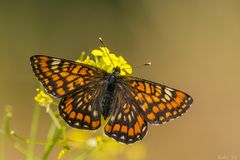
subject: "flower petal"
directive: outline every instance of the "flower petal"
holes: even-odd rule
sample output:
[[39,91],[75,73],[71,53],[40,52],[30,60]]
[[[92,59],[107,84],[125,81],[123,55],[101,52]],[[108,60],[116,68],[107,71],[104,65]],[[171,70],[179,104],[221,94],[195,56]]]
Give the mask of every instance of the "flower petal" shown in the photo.
[[103,56],[104,53],[100,50],[96,49],[95,49],[91,51],[91,54],[95,56]]

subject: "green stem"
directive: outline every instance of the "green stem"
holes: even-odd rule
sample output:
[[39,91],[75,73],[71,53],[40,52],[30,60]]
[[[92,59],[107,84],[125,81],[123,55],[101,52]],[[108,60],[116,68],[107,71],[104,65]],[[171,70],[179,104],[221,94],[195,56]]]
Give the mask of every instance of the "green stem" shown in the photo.
[[46,141],[40,141],[27,139],[17,134],[13,131],[11,132],[11,136],[12,136],[19,140],[20,141],[21,141],[27,144],[31,144],[44,145],[48,142]]
[[[13,144],[14,148],[25,156],[26,156],[27,158],[28,154],[27,150],[23,149],[23,148],[19,143],[15,142],[13,142]],[[34,160],[40,160],[40,158],[36,156],[35,155]]]
[[5,135],[4,134],[0,134],[0,160],[5,160],[6,159],[5,156]]
[[72,160],[83,160],[87,158],[90,154],[96,151],[96,148],[92,149],[83,151],[83,153],[73,158]]
[[59,103],[55,101],[53,101],[52,104],[58,107]]
[[52,123],[49,130],[47,139],[48,139],[49,142],[45,145],[44,151],[43,155],[42,160],[47,160],[49,155],[53,148],[56,144],[60,138],[60,137],[62,133],[61,125],[59,130],[58,128],[54,122],[52,122]]
[[[11,107],[9,106],[7,106],[5,110],[2,126],[3,130],[4,138],[9,138],[9,139],[13,145],[14,148],[21,153],[26,156],[27,156],[27,151],[24,149],[23,148],[20,144],[15,141],[13,137],[14,133],[14,131],[11,131],[10,128],[10,121],[12,116]],[[4,153],[5,153],[4,149],[5,148],[1,149],[3,153],[1,153],[0,157],[4,159],[3,160],[5,160],[5,158],[6,158]],[[37,160],[40,158],[36,157],[34,158]],[[3,141],[0,142],[4,143],[4,139]]]
[[79,58],[80,61],[83,61],[84,57],[86,53],[84,52],[82,52]]
[[7,136],[10,132],[9,125],[10,120],[12,116],[11,110],[11,106],[7,106],[6,105],[5,110],[2,123],[1,125],[2,131],[3,132],[0,136],[0,160],[4,160],[6,159],[5,155],[6,157],[5,152],[6,154],[5,150],[5,146],[6,142],[5,140]]
[[58,119],[52,110],[50,106],[51,105],[47,105],[46,107],[47,111],[54,123],[58,129],[61,129],[61,125]]
[[[32,119],[31,127],[30,138],[29,140],[31,141],[35,141],[36,139],[38,126],[40,114],[40,106],[36,105],[34,108],[34,111]],[[35,145],[32,143],[28,143],[27,156],[27,160],[32,160],[34,159],[34,155]]]
[[13,144],[14,148],[22,154],[27,157],[28,153],[27,154],[27,150],[23,149],[21,145],[19,143],[13,142]]

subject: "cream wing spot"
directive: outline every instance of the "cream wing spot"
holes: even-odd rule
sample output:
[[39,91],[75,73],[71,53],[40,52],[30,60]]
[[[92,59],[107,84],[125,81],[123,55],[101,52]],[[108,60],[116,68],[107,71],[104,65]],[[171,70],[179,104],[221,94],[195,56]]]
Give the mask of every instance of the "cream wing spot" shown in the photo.
[[60,61],[60,59],[54,58],[50,58],[54,61]]
[[111,119],[111,121],[114,121],[115,120],[115,116],[112,116]]
[[120,139],[124,140],[126,138],[123,136],[121,136]]
[[83,102],[81,100],[78,104],[77,108],[78,106],[78,108],[82,106]]
[[146,130],[146,126],[145,125],[142,129],[142,133],[143,132]]
[[117,119],[120,120],[122,116],[122,113],[119,113]]
[[170,98],[166,93],[165,96],[164,96],[166,100],[170,101]]
[[82,110],[85,110],[87,106],[86,105],[82,107]]
[[57,65],[61,63],[62,62],[58,59],[54,59],[54,61],[50,64],[53,65]]
[[128,116],[129,121],[131,122],[132,120],[130,113]]
[[162,101],[166,103],[167,102],[165,98],[161,98]]
[[125,115],[123,117],[124,122],[125,120],[126,122],[126,118],[127,119]]
[[82,97],[79,97],[77,101],[77,103],[81,101],[82,99]]
[[98,113],[95,109],[93,112],[93,116],[96,117],[98,116]]
[[172,94],[166,87],[165,92],[165,93],[171,97],[172,97]]
[[134,114],[132,110],[131,113],[132,117],[134,117]]
[[56,65],[54,65],[50,67],[52,68],[50,69],[54,70],[58,68],[58,66]]
[[174,90],[170,88],[165,88],[170,91],[174,91]]
[[88,111],[91,112],[92,108],[90,104],[88,107]]
[[57,69],[56,68],[53,72],[55,73],[59,73],[60,71]]
[[64,113],[61,114],[63,115],[61,116],[66,117],[66,114]]

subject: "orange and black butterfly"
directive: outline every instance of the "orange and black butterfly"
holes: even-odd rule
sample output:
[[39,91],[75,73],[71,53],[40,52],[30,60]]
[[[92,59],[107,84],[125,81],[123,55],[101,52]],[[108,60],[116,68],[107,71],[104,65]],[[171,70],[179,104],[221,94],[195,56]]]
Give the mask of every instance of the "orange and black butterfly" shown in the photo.
[[110,118],[104,128],[104,131],[107,136],[111,137],[117,141],[127,144],[143,139],[147,132],[147,123],[158,125],[180,116],[188,110],[193,101],[193,100],[190,96],[183,92],[166,86],[161,84],[138,78],[130,76],[120,76],[120,67],[115,67],[111,73],[93,66],[69,60],[41,55],[35,55],[31,57],[31,65],[36,76],[48,92],[50,94],[61,99],[59,106],[59,111],[62,118],[72,127],[81,129],[94,130],[98,129],[101,125],[101,115],[105,119]]

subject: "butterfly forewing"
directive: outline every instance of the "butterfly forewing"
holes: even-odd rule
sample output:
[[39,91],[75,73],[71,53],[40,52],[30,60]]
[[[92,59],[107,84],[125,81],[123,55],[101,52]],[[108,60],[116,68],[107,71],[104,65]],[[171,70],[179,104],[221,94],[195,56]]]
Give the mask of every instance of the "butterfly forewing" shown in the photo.
[[147,123],[145,119],[140,115],[138,107],[134,102],[133,104],[132,96],[127,93],[127,89],[122,87],[121,86],[121,90],[118,86],[116,91],[115,98],[115,99],[113,103],[114,110],[107,123],[104,128],[105,134],[111,137],[117,141],[127,144],[136,142],[136,141],[140,140],[146,135],[147,129]]
[[93,81],[97,81],[103,78],[104,74],[106,74],[106,72],[96,67],[91,66],[84,64],[68,60],[52,57],[41,55],[36,55],[31,57],[30,61],[34,72],[39,81],[40,81],[48,92],[52,95],[60,98],[65,96],[69,93],[77,89],[89,84]]
[[180,116],[188,110],[193,101],[193,100],[190,96],[183,92],[160,84],[145,80],[134,77],[126,76],[124,77],[123,77],[125,84],[129,87],[130,91],[130,93],[134,98],[136,102],[140,107],[140,111],[141,113],[148,122],[152,124],[159,124],[163,123]]

